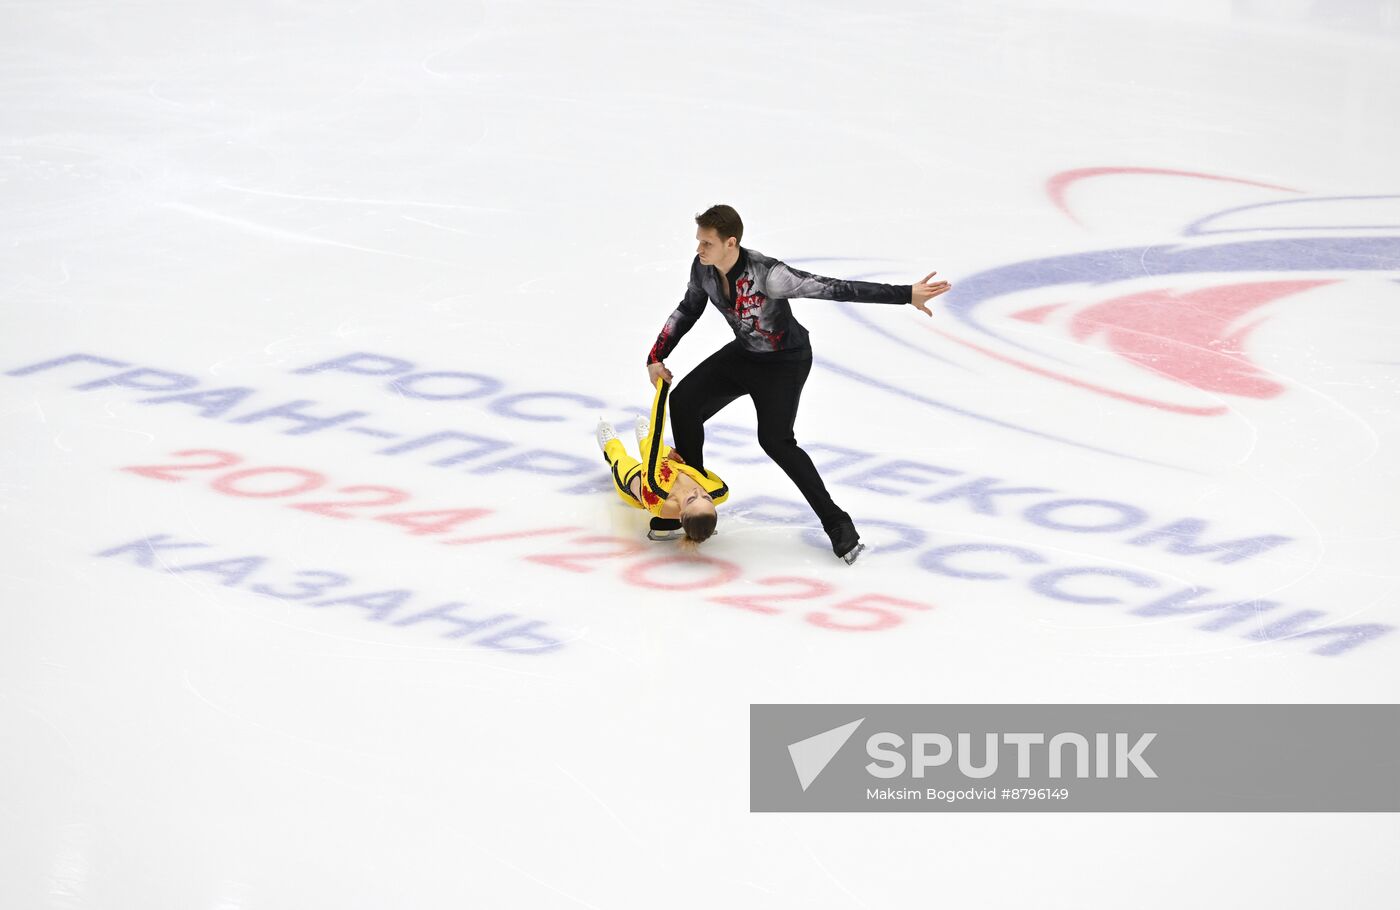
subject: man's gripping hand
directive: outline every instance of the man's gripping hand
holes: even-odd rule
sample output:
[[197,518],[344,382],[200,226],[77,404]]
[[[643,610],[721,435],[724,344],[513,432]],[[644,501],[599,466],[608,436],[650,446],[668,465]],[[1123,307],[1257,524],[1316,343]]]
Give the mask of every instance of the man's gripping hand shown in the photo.
[[654,388],[659,378],[664,378],[667,383],[671,383],[673,379],[671,372],[666,368],[663,362],[659,361],[648,365],[648,369],[650,382]]
[[922,280],[912,285],[911,304],[927,315],[932,316],[932,312],[926,305],[927,301],[946,292],[952,288],[948,281],[929,282],[937,272],[932,272]]

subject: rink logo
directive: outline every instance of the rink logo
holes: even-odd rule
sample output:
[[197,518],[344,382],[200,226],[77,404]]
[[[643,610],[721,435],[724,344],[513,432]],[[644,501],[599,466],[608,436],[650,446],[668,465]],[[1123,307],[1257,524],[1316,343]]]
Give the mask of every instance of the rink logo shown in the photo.
[[[1205,216],[1182,230],[1182,240],[1143,248],[1096,250],[1001,266],[962,281],[946,306],[962,323],[996,345],[943,333],[939,335],[994,359],[1083,390],[1149,408],[1199,417],[1229,413],[1217,395],[1270,400],[1282,395],[1287,387],[1250,359],[1247,341],[1279,305],[1325,301],[1325,289],[1338,283],[1337,273],[1400,272],[1400,236],[1345,236],[1357,230],[1395,230],[1400,207],[1395,196],[1290,198],[1228,209]],[[1050,196],[1072,218],[1063,204],[1064,189],[1079,179],[1116,174],[1184,177],[1226,182],[1252,183],[1213,175],[1140,169],[1087,169],[1051,177]],[[1076,363],[1067,352],[1097,341],[1127,366],[1111,383],[1101,383],[1102,358]],[[1060,339],[1043,351],[1032,344],[1037,335],[1020,332],[1013,337],[991,326],[1008,319],[1045,327],[1044,337],[1069,336],[1076,344],[1068,350]],[[1057,296],[1050,301],[1026,299],[1052,289]],[[1294,195],[1288,188],[1253,184]],[[1117,284],[1125,290],[1102,293]]]
[[1219,416],[1231,410],[1218,396],[1260,399],[1274,399],[1286,393],[1287,387],[1250,359],[1248,338],[1267,321],[1270,307],[1337,283],[1333,280],[1274,280],[1220,283],[1205,287],[1175,286],[1141,290],[1081,303],[1055,303],[1004,312],[1002,317],[1043,326],[1047,337],[1069,336],[1077,350],[1110,352],[1129,369],[1117,370],[1109,383],[1098,378],[1105,373],[1101,359],[1085,365],[1066,361],[1059,353],[1029,350],[1023,342],[1015,345],[1023,351],[1002,349],[942,331],[940,336],[993,359],[1033,373],[1038,377],[1140,407],[1189,416]]
[[[1259,328],[1284,308],[1331,306],[1347,275],[1400,274],[1400,196],[1294,197],[1230,208],[1208,214],[1181,230],[1181,237],[1149,246],[1088,250],[1004,264],[960,279],[942,307],[957,322],[953,332],[932,324],[919,326],[933,338],[925,345],[913,334],[885,329],[844,306],[844,313],[899,347],[945,363],[948,342],[986,358],[1086,393],[1166,413],[1208,418],[1232,413],[1222,396],[1275,401],[1288,391],[1278,372],[1250,359]],[[1296,190],[1215,175],[1139,168],[1087,168],[1051,176],[1048,186],[1052,200],[1073,219],[1062,200],[1070,184],[1091,177],[1170,177],[1245,184],[1297,195]],[[841,368],[839,372],[892,394],[1037,437],[1083,448],[1102,450],[1102,443],[1057,436],[1042,425],[1030,426],[971,411]],[[1106,371],[1105,352],[1114,355],[1120,369]],[[1141,453],[1112,453],[1147,461]],[[1396,294],[1394,283],[1375,292]]]

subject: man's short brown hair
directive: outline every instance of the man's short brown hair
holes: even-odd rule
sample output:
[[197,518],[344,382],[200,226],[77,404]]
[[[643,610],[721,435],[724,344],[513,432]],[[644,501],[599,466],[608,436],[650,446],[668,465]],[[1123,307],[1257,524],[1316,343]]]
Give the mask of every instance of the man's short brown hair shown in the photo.
[[696,216],[695,220],[698,227],[715,230],[722,242],[729,237],[734,237],[737,242],[742,242],[743,224],[739,215],[735,209],[727,205],[720,204],[712,206],[704,212]]

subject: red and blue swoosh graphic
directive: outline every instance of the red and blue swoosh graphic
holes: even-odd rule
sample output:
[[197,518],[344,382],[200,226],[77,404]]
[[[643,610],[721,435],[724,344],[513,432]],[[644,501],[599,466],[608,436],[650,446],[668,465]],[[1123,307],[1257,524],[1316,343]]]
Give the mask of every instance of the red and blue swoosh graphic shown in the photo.
[[[1400,195],[1293,198],[1231,208],[1204,216],[1185,228],[1181,240],[1159,245],[1085,251],[1012,263],[954,280],[954,289],[938,300],[960,332],[929,326],[931,345],[905,329],[893,330],[864,316],[858,306],[840,305],[846,316],[893,345],[946,364],[958,365],[938,350],[953,345],[1053,382],[1158,411],[1203,417],[1229,413],[1224,397],[1268,399],[1282,395],[1286,386],[1248,358],[1247,341],[1268,316],[1259,312],[1272,304],[1363,274],[1400,274]],[[895,385],[821,357],[820,366],[885,392],[937,409],[1040,438],[1145,463],[1181,467],[980,413]],[[1189,394],[1175,398],[1105,381],[1055,352],[1069,345],[1092,342],[1150,376],[1159,388],[1163,380]],[[1051,200],[1074,221],[1064,201],[1067,188],[1079,180],[1103,176],[1162,175],[1241,184],[1295,194],[1290,188],[1209,174],[1141,168],[1090,168],[1056,174],[1046,184]],[[1007,318],[1048,329],[1042,336],[1018,332],[1016,338],[989,323],[1007,324]],[[1012,294],[1033,297],[1034,304],[1007,310]],[[1133,287],[1113,293],[1112,286],[1130,282]]]

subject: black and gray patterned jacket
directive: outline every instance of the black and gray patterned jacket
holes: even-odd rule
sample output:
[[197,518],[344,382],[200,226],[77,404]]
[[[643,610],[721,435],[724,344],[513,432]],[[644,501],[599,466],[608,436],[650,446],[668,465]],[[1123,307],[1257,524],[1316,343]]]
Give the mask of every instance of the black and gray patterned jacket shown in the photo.
[[741,246],[738,260],[728,274],[732,297],[726,298],[718,267],[701,264],[698,256],[693,260],[686,294],[666,322],[648,356],[648,364],[664,360],[703,312],[706,301],[714,305],[729,323],[739,344],[746,352],[756,356],[798,357],[811,355],[807,331],[791,313],[789,298],[811,298],[868,303],[907,304],[911,299],[912,286],[836,279],[808,273],[761,253]]

